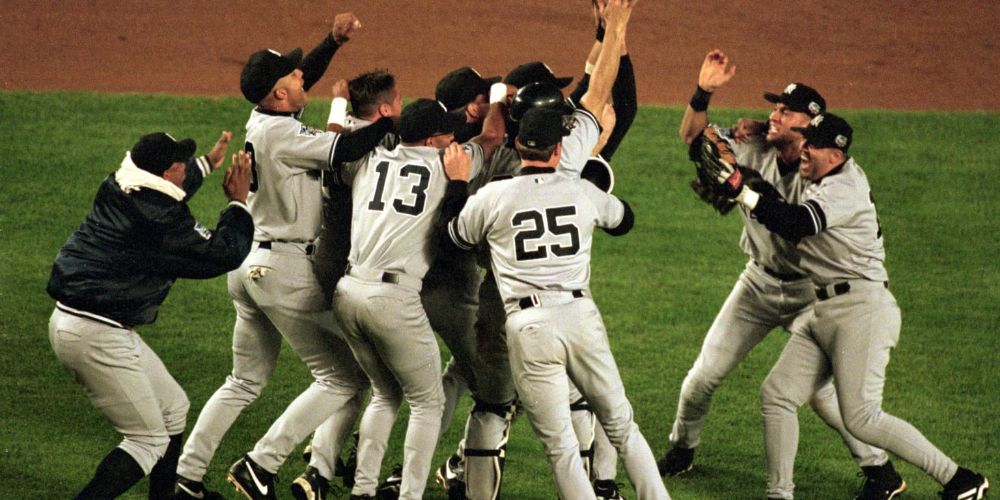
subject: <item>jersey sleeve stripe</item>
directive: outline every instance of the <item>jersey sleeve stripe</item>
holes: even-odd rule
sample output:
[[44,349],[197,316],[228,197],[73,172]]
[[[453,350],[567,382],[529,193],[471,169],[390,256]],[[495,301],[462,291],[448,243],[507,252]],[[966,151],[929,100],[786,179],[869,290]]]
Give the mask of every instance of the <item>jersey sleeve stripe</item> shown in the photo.
[[203,177],[208,177],[212,170],[210,163],[207,156],[202,156],[197,158],[196,163],[198,167],[201,172]]
[[588,110],[584,108],[580,107],[576,108],[576,112],[582,115],[590,118],[594,123],[597,128],[600,129],[600,124],[597,118]]
[[811,234],[817,234],[826,229],[826,220],[825,215],[818,203],[814,200],[808,200],[803,204],[808,211],[812,220],[814,228],[814,232]]
[[457,227],[458,219],[457,217],[451,220],[448,225],[448,233],[453,243],[460,249],[468,251],[473,249],[475,245],[464,240],[458,233]]

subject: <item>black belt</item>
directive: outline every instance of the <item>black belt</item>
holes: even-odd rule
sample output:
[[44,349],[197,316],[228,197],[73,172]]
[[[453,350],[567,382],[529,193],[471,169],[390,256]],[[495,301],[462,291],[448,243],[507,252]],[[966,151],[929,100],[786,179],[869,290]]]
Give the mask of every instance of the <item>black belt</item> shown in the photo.
[[[386,272],[382,272],[380,278],[379,278],[381,282],[393,284],[399,284],[400,279],[400,275],[396,273]],[[352,267],[349,263],[345,270],[345,275],[350,275]]]
[[[271,250],[273,241],[259,241],[258,244],[258,248],[262,249]],[[304,253],[307,255],[313,255],[315,248],[315,244],[310,243],[305,246]],[[279,243],[290,243],[288,242],[276,242]]]
[[[528,296],[518,299],[518,305],[522,310],[534,307],[540,304],[536,304],[532,296]],[[570,292],[574,298],[581,298],[585,296],[582,290],[572,290]]]
[[794,273],[783,273],[773,270],[768,267],[754,261],[767,274],[780,280],[785,281],[796,281],[801,280],[806,278],[806,276],[802,274]]
[[[846,282],[842,282],[832,285],[832,294],[827,290],[831,287],[816,288],[815,292],[818,300],[822,301],[841,295],[848,293],[851,289],[850,283]],[[887,288],[889,287],[887,280],[882,284]]]

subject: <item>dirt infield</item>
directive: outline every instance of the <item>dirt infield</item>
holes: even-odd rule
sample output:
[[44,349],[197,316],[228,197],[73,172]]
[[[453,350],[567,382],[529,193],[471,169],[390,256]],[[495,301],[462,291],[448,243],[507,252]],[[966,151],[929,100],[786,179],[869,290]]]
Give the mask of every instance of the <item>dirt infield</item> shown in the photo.
[[[397,74],[405,97],[431,96],[436,80],[451,69],[468,63],[486,74],[503,74],[514,65],[532,60],[545,60],[558,74],[580,76],[593,33],[587,0],[513,1],[421,0],[361,0],[298,2],[284,0],[231,2],[82,0],[73,2],[7,0],[1,15],[0,87],[4,89],[71,89],[213,95],[238,94],[238,73],[248,54],[265,46],[285,51],[300,45],[307,50],[322,38],[336,12],[353,11],[363,21],[363,31],[337,54],[330,70],[312,93],[325,98],[335,77],[347,77],[379,66]],[[833,108],[955,109],[1000,111],[1000,93],[994,76],[1000,61],[994,23],[1000,16],[1000,2],[899,0],[831,2],[825,0],[733,2],[673,2],[642,0],[634,14],[627,39],[636,67],[639,96],[643,103],[684,104],[694,87],[700,60],[709,49],[718,47],[730,53],[738,65],[737,77],[712,105],[762,107],[761,90],[779,90],[790,81],[804,81],[819,89]]]

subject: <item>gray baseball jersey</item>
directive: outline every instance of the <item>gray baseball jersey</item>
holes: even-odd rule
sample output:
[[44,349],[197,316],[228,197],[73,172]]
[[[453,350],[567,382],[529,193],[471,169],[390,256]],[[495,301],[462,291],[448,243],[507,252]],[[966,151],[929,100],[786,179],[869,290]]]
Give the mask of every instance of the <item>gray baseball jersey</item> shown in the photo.
[[[349,263],[355,267],[399,272],[418,278],[425,275],[434,257],[433,230],[448,181],[441,158],[441,150],[431,147],[399,147],[389,150],[380,146],[363,160],[344,166],[339,173],[342,182],[352,185],[353,210],[352,217],[352,229]],[[472,178],[481,171],[483,163],[483,149],[478,144],[470,142],[462,147],[472,157]]]
[[805,238],[797,246],[803,256],[802,265],[810,273],[817,284],[825,285],[851,279],[862,279],[878,282],[888,281],[888,276],[884,266],[885,254],[880,223],[867,177],[853,159],[849,159],[838,174],[825,176],[820,183],[809,183],[803,195],[806,201],[802,204],[809,210],[818,231],[817,235]]
[[[800,263],[801,258],[793,243],[768,230],[744,206],[738,205],[743,224],[740,245],[750,259],[706,334],[698,357],[682,383],[675,419],[669,438],[672,446],[694,448],[700,444],[700,435],[715,391],[725,379],[774,328],[781,326],[790,332],[803,329],[810,314],[815,297],[812,285]],[[787,201],[797,204],[803,197],[810,182],[799,176],[795,165],[785,166],[779,165],[778,151],[764,140],[764,136],[753,136],[748,143],[735,143],[733,149],[739,165],[757,172]],[[846,431],[834,391],[827,387],[817,392],[811,401],[814,411],[832,428],[838,431],[859,466],[880,465],[888,459],[884,451],[865,444]],[[679,466],[663,463],[665,473],[680,473],[688,464]],[[724,136],[729,130],[717,129]]]
[[[743,221],[743,229],[740,240],[740,246],[750,258],[762,265],[783,274],[805,274],[798,262],[799,258],[795,250],[794,244],[769,231],[753,217],[745,207],[738,205],[740,215]],[[733,150],[739,165],[756,171],[781,194],[783,198],[792,203],[797,203],[807,181],[796,175],[794,165],[788,170],[783,171],[778,162],[778,150],[766,143],[764,135],[755,135],[747,143],[734,143]],[[716,128],[722,136],[728,135],[728,129]]]
[[254,110],[248,120],[245,149],[254,159],[253,181],[248,201],[256,226],[255,241],[282,241],[311,242],[317,237],[322,222],[323,170],[330,168],[339,134],[312,129],[292,116]]
[[469,199],[461,214],[449,224],[448,230],[454,244],[467,250],[482,242],[489,243],[492,266],[507,313],[506,331],[514,383],[530,419],[549,456],[558,488],[563,498],[594,498],[594,492],[581,461],[577,438],[571,427],[570,406],[551,402],[569,400],[570,380],[578,387],[602,423],[612,444],[618,449],[640,498],[669,498],[658,475],[650,449],[633,421],[631,409],[609,347],[603,323],[589,294],[590,252],[594,227],[615,228],[622,224],[628,209],[618,198],[603,192],[587,181],[529,167],[522,170],[522,176],[489,184]]
[[954,475],[958,466],[910,424],[883,411],[881,407],[886,367],[892,350],[897,343],[901,325],[900,310],[887,287],[882,234],[866,175],[852,159],[805,190],[801,206],[808,208],[816,234],[804,237],[799,244],[803,267],[813,275],[819,298],[805,328],[794,333],[762,386],[761,392],[768,473],[768,497],[793,498],[792,474],[798,439],[798,421],[794,411],[810,397],[814,388],[832,381],[840,401],[840,407],[849,432],[862,441],[885,449],[922,469],[943,484]]

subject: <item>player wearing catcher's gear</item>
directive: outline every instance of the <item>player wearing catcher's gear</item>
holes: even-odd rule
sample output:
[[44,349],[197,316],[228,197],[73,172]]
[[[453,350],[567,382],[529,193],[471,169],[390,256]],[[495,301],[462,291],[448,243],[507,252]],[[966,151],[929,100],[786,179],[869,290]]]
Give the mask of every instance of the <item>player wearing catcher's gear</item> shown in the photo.
[[[741,247],[750,259],[708,332],[698,357],[682,384],[677,413],[670,436],[671,449],[657,462],[662,475],[676,475],[690,470],[713,393],[726,377],[770,331],[780,326],[790,332],[801,330],[811,310],[814,297],[809,279],[799,264],[800,257],[792,244],[771,233],[746,210],[739,210],[744,226],[740,241]],[[774,104],[765,136],[753,136],[747,143],[734,143],[725,138],[727,132],[707,124],[708,99],[712,92],[729,82],[736,70],[723,52],[716,50],[706,55],[699,77],[698,90],[685,112],[680,129],[680,136],[691,145],[692,159],[702,159],[704,147],[730,148],[745,175],[761,178],[772,186],[776,193],[788,200],[796,200],[802,189],[802,180],[795,174],[802,137],[791,128],[807,124],[809,119],[825,109],[825,101],[814,89],[802,84],[791,84],[780,94],[765,93],[765,98]],[[846,431],[832,386],[819,388],[811,402],[813,409],[831,427],[837,430],[863,470],[894,477],[899,485],[903,484],[885,453],[859,441]],[[712,177],[706,188],[722,206],[730,204]],[[717,142],[702,138],[703,132]]]
[[[797,408],[809,398],[814,388],[833,382],[847,429],[857,438],[887,450],[918,467],[945,486],[940,496],[947,499],[983,499],[989,486],[985,477],[958,466],[908,423],[881,410],[886,368],[891,352],[898,341],[901,323],[899,308],[888,286],[883,235],[867,175],[848,153],[852,142],[852,129],[842,118],[829,113],[814,117],[807,127],[795,129],[805,137],[798,172],[806,186],[798,200],[783,200],[770,191],[750,189],[735,177],[732,167],[716,171],[716,179],[769,230],[797,246],[803,269],[810,274],[817,301],[804,328],[795,331],[760,389],[768,470],[768,497],[792,499],[792,470],[798,442]],[[881,494],[869,497],[892,498]]]
[[[437,470],[437,478],[453,498],[495,498],[499,496],[507,438],[513,415],[514,388],[511,378],[503,326],[505,314],[493,274],[489,271],[479,287],[479,305],[475,327],[478,363],[473,366],[478,386],[474,392],[475,403],[466,426],[465,438],[454,455]],[[518,66],[505,77],[509,89],[518,84],[523,85],[511,98],[510,124],[515,122],[528,108],[538,107],[556,109],[563,113],[572,113],[575,107],[563,97],[560,88],[569,84],[571,77],[556,77],[544,63],[534,62]],[[589,90],[590,71],[594,72],[599,83],[587,100],[593,104],[605,102],[611,97],[627,111],[621,125],[615,124],[611,137],[621,137],[631,123],[628,96],[633,96],[631,107],[634,111],[634,79],[626,55],[617,60],[625,68],[617,70],[607,61],[603,70],[596,69],[596,60],[589,64],[585,81],[573,93],[579,102]],[[520,160],[512,147],[506,146],[499,150],[485,166],[484,172],[470,182],[469,191],[472,195],[489,181],[511,177],[520,168]],[[594,148],[581,139],[592,129],[585,127],[574,128],[574,134],[563,142],[563,155],[558,170],[579,177],[580,167]],[[459,85],[459,75],[468,76],[468,71],[460,68],[442,80],[439,90],[443,102],[449,102],[457,109],[476,107],[477,100],[468,98],[476,93],[476,85]],[[579,427],[581,442],[593,442],[594,419],[573,387],[574,417],[574,426]],[[616,459],[611,453],[609,470],[600,477],[613,478]],[[581,445],[586,457],[591,457],[591,445]],[[600,44],[596,44],[598,50],[592,51],[591,58],[595,60],[600,52]],[[488,266],[488,255],[481,255],[481,265]],[[600,134],[602,146],[608,139],[608,134]],[[466,130],[476,130],[468,122]],[[572,120],[579,121],[581,116],[573,115]],[[514,135],[508,134],[510,144]],[[607,120],[608,112],[601,117]],[[621,52],[625,52],[623,40]]]
[[116,498],[145,476],[150,475],[149,499],[167,498],[172,492],[189,402],[184,392],[161,361],[137,333],[136,326],[154,323],[159,307],[177,278],[212,278],[236,268],[249,252],[254,224],[245,204],[250,182],[250,159],[245,155],[233,156],[233,168],[227,172],[222,184],[230,203],[213,232],[197,222],[186,205],[209,173],[221,165],[231,133],[225,132],[208,157],[191,158],[197,147],[192,139],[177,141],[163,132],[143,136],[131,149],[118,169],[101,184],[88,217],[58,251],[46,291],[58,301],[49,321],[49,340],[58,359],[84,388],[89,399],[125,439],[101,461],[92,480],[75,498],[82,499]]
[[632,411],[608,345],[606,332],[589,292],[589,260],[593,229],[596,225],[615,235],[626,234],[632,225],[632,212],[625,203],[582,180],[556,174],[561,138],[568,134],[560,112],[537,108],[525,114],[517,138],[524,167],[519,177],[487,185],[470,198],[459,216],[448,225],[449,240],[459,248],[470,249],[481,243],[489,244],[492,264],[507,315],[506,331],[514,382],[529,419],[547,451],[561,498],[597,498],[579,456],[579,444],[571,426],[570,410],[566,405],[551,403],[568,400],[570,380],[580,389],[620,453],[639,498],[669,498],[655,468],[654,457],[632,418]]
[[[399,498],[421,498],[440,428],[443,398],[439,349],[419,297],[423,277],[434,259],[433,239],[449,176],[469,177],[469,172],[445,171],[440,149],[450,144],[464,117],[448,113],[439,102],[421,98],[403,109],[399,126],[401,144],[391,151],[380,147],[362,160],[337,171],[339,181],[352,186],[353,210],[351,247],[348,269],[334,294],[334,308],[353,352],[373,384],[372,406],[377,403],[397,411],[404,397],[411,408],[405,441]],[[364,472],[379,469],[393,421],[379,421],[366,412],[361,423],[362,440],[358,452],[358,471],[352,495],[374,495],[378,477],[367,477]],[[477,157],[473,171],[481,169],[482,159],[491,155],[503,137],[502,102],[491,107],[484,133],[462,147]]]

